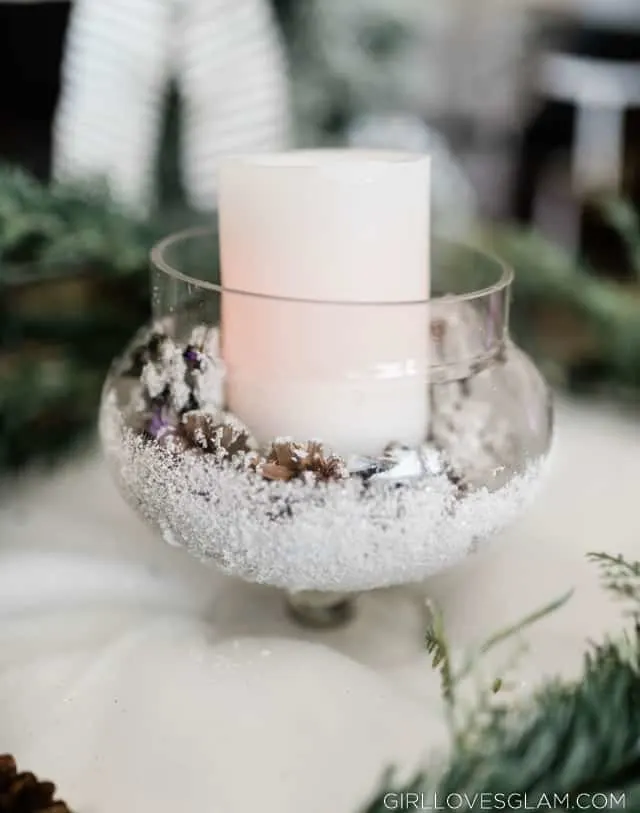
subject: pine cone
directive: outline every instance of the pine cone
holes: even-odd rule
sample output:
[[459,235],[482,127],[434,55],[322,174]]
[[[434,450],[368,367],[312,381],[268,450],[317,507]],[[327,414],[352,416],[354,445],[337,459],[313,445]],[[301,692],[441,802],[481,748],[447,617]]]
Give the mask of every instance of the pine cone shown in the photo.
[[245,430],[230,423],[221,423],[218,416],[198,411],[193,411],[186,414],[183,418],[182,429],[184,436],[194,449],[196,448],[208,453],[221,454],[226,457],[232,458],[241,453],[248,453],[252,447],[250,435]]
[[170,427],[165,431],[157,436],[156,441],[165,451],[173,455],[178,455],[188,451],[192,448],[192,444],[180,431],[179,427]]
[[14,757],[3,754],[0,758],[0,813],[72,813],[65,803],[54,799],[56,789],[53,783],[46,781],[39,781],[32,772],[19,773]]
[[265,463],[259,468],[262,476],[269,480],[278,480],[287,481],[304,477],[306,473],[311,473],[317,481],[325,482],[345,479],[347,475],[346,468],[342,459],[334,455],[325,456],[322,445],[316,442],[310,442],[306,444],[298,444],[291,442],[276,442],[272,446]]

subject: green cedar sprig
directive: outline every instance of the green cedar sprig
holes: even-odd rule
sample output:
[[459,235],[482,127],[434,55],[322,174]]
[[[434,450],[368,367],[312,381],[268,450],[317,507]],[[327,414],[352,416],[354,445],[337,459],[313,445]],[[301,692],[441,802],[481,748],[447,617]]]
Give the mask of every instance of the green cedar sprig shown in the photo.
[[[408,792],[422,794],[424,799],[445,799],[451,794],[460,795],[471,802],[482,794],[513,794],[521,801],[525,796],[531,804],[565,797],[574,800],[581,794],[604,794],[603,798],[618,802],[624,795],[625,809],[640,810],[640,626],[635,622],[632,628],[591,646],[584,656],[582,675],[577,681],[550,680],[526,701],[510,705],[504,702],[483,711],[481,731],[470,731],[470,736],[453,736],[454,751],[447,767],[437,776],[422,775],[401,788],[388,780],[362,813],[383,813],[389,809],[388,798],[405,799]],[[591,557],[603,567],[605,587],[629,602],[635,615],[640,611],[640,562],[628,562],[622,558],[599,554]],[[432,642],[432,648],[448,653],[448,645],[434,647]],[[472,806],[458,808],[471,811]],[[405,806],[397,810],[413,809]]]

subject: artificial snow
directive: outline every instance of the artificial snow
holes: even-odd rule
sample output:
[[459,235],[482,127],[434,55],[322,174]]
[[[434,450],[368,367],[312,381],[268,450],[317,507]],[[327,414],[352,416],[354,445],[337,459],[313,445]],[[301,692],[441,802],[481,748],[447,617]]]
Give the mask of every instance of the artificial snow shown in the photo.
[[462,496],[443,466],[437,466],[438,450],[425,448],[429,467],[422,477],[405,480],[400,488],[396,483],[375,482],[365,489],[359,476],[342,481],[311,485],[304,481],[270,482],[252,472],[219,463],[214,456],[191,453],[173,455],[127,427],[114,390],[103,401],[100,423],[105,454],[125,497],[169,544],[182,547],[202,561],[214,563],[227,574],[292,591],[311,590],[351,592],[416,582],[460,561],[482,540],[507,526],[534,497],[544,476],[544,464],[537,460],[497,490],[478,488]]

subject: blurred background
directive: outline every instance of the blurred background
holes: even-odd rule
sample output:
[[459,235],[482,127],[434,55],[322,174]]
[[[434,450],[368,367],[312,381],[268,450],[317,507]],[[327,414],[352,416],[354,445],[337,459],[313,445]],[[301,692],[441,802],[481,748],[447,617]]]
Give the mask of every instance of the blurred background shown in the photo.
[[69,449],[93,426],[102,381],[110,361],[148,316],[147,252],[154,240],[183,223],[193,223],[215,207],[215,165],[226,152],[318,145],[372,146],[430,151],[434,156],[435,231],[488,244],[515,265],[517,276],[513,318],[515,338],[533,354],[557,387],[640,404],[640,5],[637,0],[272,0],[99,0],[0,3],[0,469],[6,471]]

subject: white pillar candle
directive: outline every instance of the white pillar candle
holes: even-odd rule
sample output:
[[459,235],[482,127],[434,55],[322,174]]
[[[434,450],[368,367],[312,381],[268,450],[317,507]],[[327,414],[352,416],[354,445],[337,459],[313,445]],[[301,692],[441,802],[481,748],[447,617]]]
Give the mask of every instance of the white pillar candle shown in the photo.
[[223,352],[227,368],[228,408],[246,422],[262,443],[284,435],[302,442],[318,438],[339,454],[378,455],[390,441],[416,445],[423,440],[427,429],[428,383],[426,378],[428,341],[430,161],[427,157],[396,153],[344,151],[303,151],[228,159],[221,167],[219,191],[222,282],[225,289],[222,306]]

